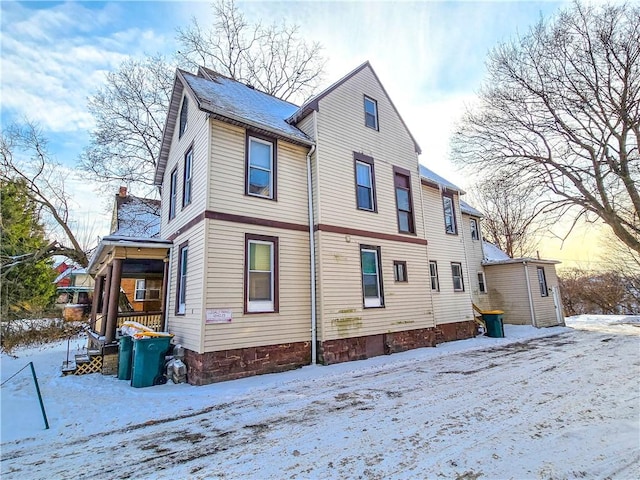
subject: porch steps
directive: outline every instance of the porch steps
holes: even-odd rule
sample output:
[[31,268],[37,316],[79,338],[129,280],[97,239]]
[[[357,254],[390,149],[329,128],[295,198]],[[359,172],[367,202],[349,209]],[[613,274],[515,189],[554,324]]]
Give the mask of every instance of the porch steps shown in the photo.
[[88,350],[87,354],[76,354],[74,361],[64,361],[62,367],[62,373],[64,376],[71,375],[80,375],[96,373],[102,373],[103,358],[101,352],[98,350]]

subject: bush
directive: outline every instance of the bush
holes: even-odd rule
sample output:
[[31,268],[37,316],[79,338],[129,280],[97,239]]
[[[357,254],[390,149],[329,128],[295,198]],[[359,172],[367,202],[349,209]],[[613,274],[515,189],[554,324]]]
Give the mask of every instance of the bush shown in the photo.
[[9,355],[13,354],[14,350],[19,347],[45,344],[74,336],[83,331],[87,325],[85,322],[67,322],[58,318],[51,319],[27,319],[6,321],[2,321],[0,327],[0,351]]

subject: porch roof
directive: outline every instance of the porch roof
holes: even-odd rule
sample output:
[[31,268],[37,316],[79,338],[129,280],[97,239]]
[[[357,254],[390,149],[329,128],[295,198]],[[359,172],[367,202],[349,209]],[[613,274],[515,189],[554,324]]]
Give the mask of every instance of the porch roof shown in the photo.
[[108,251],[113,247],[135,248],[138,252],[147,249],[160,249],[164,248],[168,249],[172,247],[173,241],[154,238],[141,238],[112,235],[104,237],[96,248],[87,267],[88,274],[96,275],[101,266],[105,263],[106,259],[105,257]]

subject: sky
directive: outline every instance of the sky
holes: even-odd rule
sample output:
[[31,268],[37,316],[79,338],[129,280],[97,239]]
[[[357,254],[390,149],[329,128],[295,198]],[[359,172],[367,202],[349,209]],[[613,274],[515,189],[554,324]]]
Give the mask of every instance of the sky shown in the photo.
[[[322,42],[327,60],[323,89],[365,61],[369,60],[423,151],[419,161],[465,189],[469,187],[470,179],[458,172],[449,159],[449,139],[456,122],[473,101],[485,75],[485,60],[488,51],[497,44],[524,33],[543,16],[551,15],[567,3],[554,1],[439,1],[396,2],[274,1],[237,1],[238,6],[249,20],[267,23],[285,21],[299,25],[306,40]],[[69,170],[69,189],[74,195],[74,215],[78,223],[92,222],[91,229],[99,236],[107,233],[112,197],[99,189],[100,185],[78,178],[75,171],[79,154],[88,143],[93,121],[87,109],[87,99],[102,85],[106,73],[115,69],[127,58],[159,53],[171,56],[176,50],[176,29],[187,25],[194,16],[204,25],[210,16],[209,2],[125,2],[71,2],[1,1],[1,49],[0,117],[3,125],[26,118],[36,121],[50,141],[50,150]],[[597,242],[577,240],[560,250],[560,242],[548,240],[541,248],[543,256],[588,262],[596,258]],[[588,227],[583,236],[593,237],[593,229]]]
[[[208,479],[218,478],[279,479],[383,478],[388,479],[431,478],[487,479],[526,478],[639,478],[638,440],[640,433],[638,391],[640,384],[638,357],[640,316],[580,316],[566,318],[567,327],[538,328],[505,324],[505,338],[480,337],[330,366],[310,365],[296,370],[200,386],[169,383],[148,388],[133,388],[128,381],[105,375],[60,376],[60,368],[67,355],[67,341],[17,350],[14,357],[0,354],[2,480],[73,478]],[[28,363],[33,361],[49,426],[45,428]],[[71,359],[87,340],[74,338],[70,342]]]

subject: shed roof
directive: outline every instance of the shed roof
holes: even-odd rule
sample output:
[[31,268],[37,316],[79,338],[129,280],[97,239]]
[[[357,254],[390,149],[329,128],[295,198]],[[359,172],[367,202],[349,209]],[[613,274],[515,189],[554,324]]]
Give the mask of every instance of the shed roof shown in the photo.
[[433,171],[427,168],[420,164],[420,174],[422,179],[426,182],[441,188],[455,191],[461,194],[465,193],[462,189],[452,183],[444,178]]
[[484,217],[483,213],[473,207],[466,202],[464,200],[460,199],[460,205],[461,211],[463,214],[467,214],[473,216],[480,217]]

